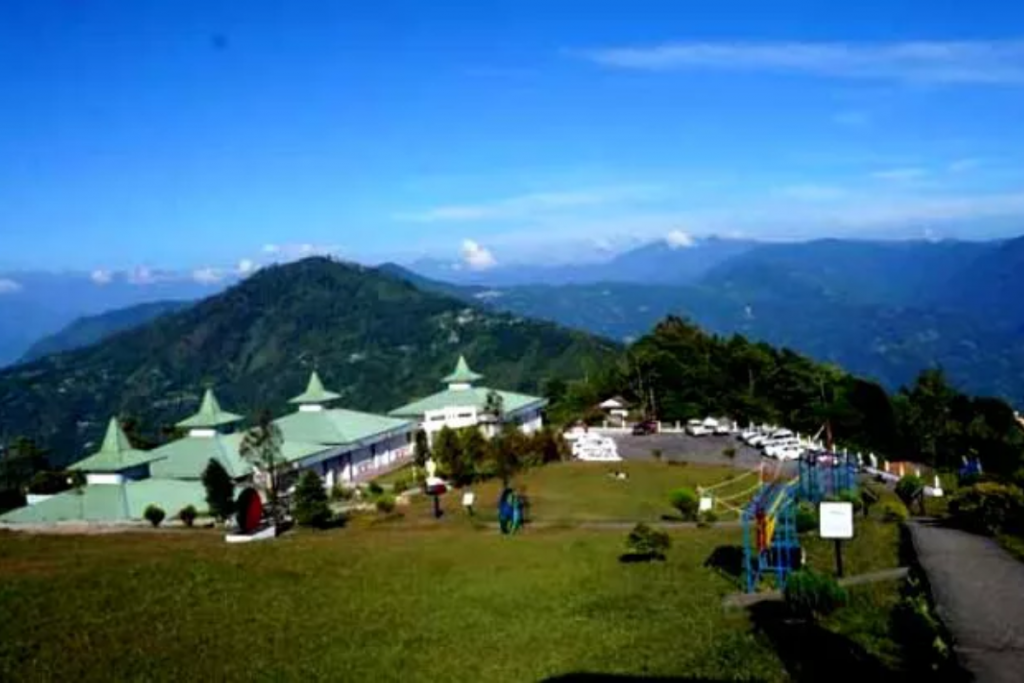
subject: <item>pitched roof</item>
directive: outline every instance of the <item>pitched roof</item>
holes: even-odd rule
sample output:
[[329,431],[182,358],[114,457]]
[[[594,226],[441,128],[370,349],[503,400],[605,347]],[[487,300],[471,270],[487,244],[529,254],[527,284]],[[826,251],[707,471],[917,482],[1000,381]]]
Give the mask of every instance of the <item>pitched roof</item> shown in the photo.
[[192,416],[178,423],[177,426],[181,428],[213,428],[233,423],[242,420],[241,416],[222,410],[212,389],[208,388],[205,392],[198,412]]
[[239,451],[242,435],[238,434],[224,435],[217,434],[209,437],[184,437],[154,449],[151,453],[160,455],[161,459],[152,463],[150,468],[152,476],[156,478],[181,479],[200,479],[210,460],[215,458],[233,479],[248,475],[252,470],[251,464],[240,456]]
[[483,375],[475,372],[470,369],[464,357],[460,355],[454,371],[441,380],[445,383],[470,383],[482,379]]
[[310,377],[306,391],[288,401],[293,404],[322,404],[340,398],[339,394],[326,390],[317,372],[313,371]]
[[513,392],[494,390],[484,387],[475,387],[466,389],[449,389],[413,402],[390,411],[389,415],[400,417],[419,418],[426,412],[452,407],[474,407],[481,410],[485,405],[488,393],[495,391],[501,398],[504,413],[509,414],[529,408],[539,408],[547,405],[547,399]]
[[88,457],[72,465],[68,469],[90,472],[117,472],[128,469],[159,459],[161,455],[154,455],[152,451],[143,451],[134,449],[119,424],[116,418],[111,418],[103,441],[99,451]]
[[375,414],[343,409],[331,409],[308,412],[301,411],[275,420],[286,442],[291,442],[338,445],[353,444],[369,440],[376,437],[412,429],[413,425],[409,421]]
[[184,506],[193,505],[199,512],[206,509],[205,490],[201,482],[150,478],[137,481],[127,481],[121,484],[91,484],[55,495],[34,505],[22,507],[0,516],[0,522],[38,524],[62,522],[106,522],[110,523],[144,519],[145,508],[151,504],[161,507],[169,518],[174,517]]

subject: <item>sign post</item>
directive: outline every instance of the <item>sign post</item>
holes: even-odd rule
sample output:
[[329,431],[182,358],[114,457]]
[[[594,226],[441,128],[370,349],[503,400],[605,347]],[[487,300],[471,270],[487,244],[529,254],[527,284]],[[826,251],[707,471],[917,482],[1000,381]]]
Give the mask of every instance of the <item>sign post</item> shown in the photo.
[[852,539],[854,535],[853,514],[853,504],[849,502],[821,502],[819,508],[819,534],[822,539],[831,539],[835,541],[835,550],[837,577],[844,577],[842,553],[842,541]]

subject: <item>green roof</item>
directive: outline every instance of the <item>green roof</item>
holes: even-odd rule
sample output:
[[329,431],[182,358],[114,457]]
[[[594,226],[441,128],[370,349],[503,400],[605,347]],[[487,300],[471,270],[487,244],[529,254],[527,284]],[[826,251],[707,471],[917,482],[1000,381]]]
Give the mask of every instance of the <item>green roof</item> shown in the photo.
[[310,378],[305,392],[291,399],[289,403],[298,404],[322,404],[340,398],[339,394],[329,391],[325,389],[317,372],[313,371]]
[[212,389],[208,388],[205,392],[198,412],[192,416],[178,423],[177,426],[181,428],[214,428],[243,420],[241,416],[231,413],[222,410]]
[[290,441],[334,445],[354,444],[386,433],[410,430],[414,427],[409,421],[370,413],[341,409],[325,409],[317,411],[300,411],[281,418],[275,421],[281,431],[286,443]]
[[103,441],[99,451],[92,455],[72,465],[69,469],[90,472],[117,472],[132,468],[159,459],[161,455],[154,455],[152,451],[143,451],[134,449],[115,418],[111,418]]
[[[493,390],[482,386],[465,389],[449,389],[416,401],[390,411],[389,415],[398,417],[421,418],[425,412],[443,409],[449,407],[474,407],[480,410],[485,406],[488,394]],[[501,398],[504,413],[509,414],[529,408],[539,408],[547,405],[547,399],[517,393],[497,390],[496,392]]]
[[445,383],[470,383],[482,379],[483,375],[472,371],[469,367],[464,357],[460,355],[454,371],[450,374],[441,380]]
[[222,435],[218,434],[210,437],[191,436],[178,439],[155,449],[150,453],[159,454],[162,459],[153,463],[150,468],[153,477],[173,479],[200,479],[210,460],[215,459],[221,464],[232,478],[238,478],[248,475],[252,469],[250,464],[240,456],[239,451],[242,434]]
[[199,512],[206,509],[205,490],[201,482],[160,479],[145,479],[138,481],[127,481],[121,484],[91,484],[55,495],[34,505],[22,507],[0,516],[0,522],[9,523],[43,524],[61,522],[104,522],[113,523],[144,519],[144,509],[151,504],[161,507],[169,518],[174,517],[184,506],[193,505]]

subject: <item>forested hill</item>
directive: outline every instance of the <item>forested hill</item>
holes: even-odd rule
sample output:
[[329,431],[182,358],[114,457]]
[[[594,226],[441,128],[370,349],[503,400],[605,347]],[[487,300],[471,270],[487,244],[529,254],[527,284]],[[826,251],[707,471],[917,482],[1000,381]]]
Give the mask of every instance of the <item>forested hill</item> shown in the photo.
[[547,379],[585,377],[621,350],[614,343],[580,332],[475,307],[445,295],[423,291],[403,280],[370,268],[317,258],[265,269],[223,293],[89,347],[0,371],[0,437],[29,436],[51,450],[51,466],[76,460],[112,414],[135,418],[150,435],[194,411],[204,386],[215,386],[225,408],[245,415],[264,407],[279,413],[287,409],[287,399],[302,392],[310,370],[317,367],[327,386],[343,395],[343,406],[380,412],[437,389],[461,352],[494,387],[541,392]]
[[746,340],[743,336],[717,337],[677,317],[668,317],[628,349],[617,362],[606,367],[603,372],[559,388],[560,408],[566,414],[584,414],[605,396],[621,394],[666,421],[724,415],[746,422],[783,424],[811,435],[829,421],[838,444],[881,454],[892,459],[921,461],[949,468],[958,467],[963,456],[979,456],[989,472],[1010,476],[1024,466],[1024,435],[1010,406],[1000,399],[971,397],[954,390],[947,382],[941,370],[924,370],[912,384],[890,395],[876,383],[854,376],[838,367],[815,362],[792,351]]

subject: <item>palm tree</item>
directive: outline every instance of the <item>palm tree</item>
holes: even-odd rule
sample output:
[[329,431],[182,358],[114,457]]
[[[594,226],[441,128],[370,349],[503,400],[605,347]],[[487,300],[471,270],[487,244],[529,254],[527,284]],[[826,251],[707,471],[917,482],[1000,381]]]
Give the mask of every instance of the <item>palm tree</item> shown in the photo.
[[269,411],[262,411],[255,426],[245,432],[239,449],[242,457],[251,463],[263,479],[263,486],[272,518],[276,523],[280,520],[279,499],[279,488],[283,462],[281,451],[283,438],[279,428],[273,421]]

